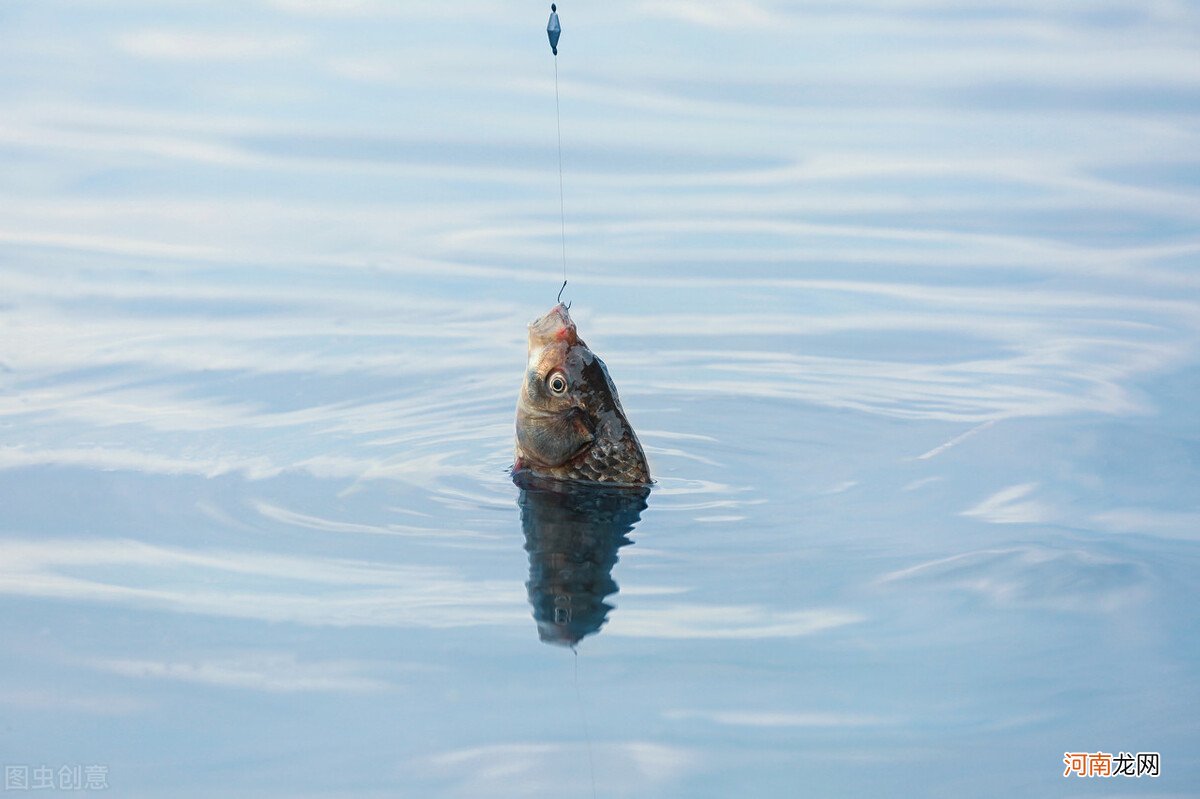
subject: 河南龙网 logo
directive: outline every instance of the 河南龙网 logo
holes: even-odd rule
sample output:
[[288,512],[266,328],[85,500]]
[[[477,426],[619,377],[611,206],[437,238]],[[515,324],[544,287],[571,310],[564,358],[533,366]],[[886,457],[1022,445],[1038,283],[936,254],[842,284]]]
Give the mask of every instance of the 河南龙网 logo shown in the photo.
[[1067,777],[1073,774],[1078,777],[1158,777],[1160,773],[1160,754],[1156,752],[1139,752],[1135,755],[1122,751],[1115,755],[1098,751],[1093,753],[1085,752],[1065,752],[1063,758],[1065,769],[1062,776]]

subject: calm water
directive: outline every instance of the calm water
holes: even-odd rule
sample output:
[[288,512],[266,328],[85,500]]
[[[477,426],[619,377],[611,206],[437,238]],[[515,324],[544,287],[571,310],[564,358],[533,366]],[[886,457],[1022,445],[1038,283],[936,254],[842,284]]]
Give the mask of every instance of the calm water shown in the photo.
[[[259,3],[5,2],[0,11],[0,760],[35,783],[50,769],[99,766],[113,797],[357,797],[1192,796],[1200,780],[1200,569],[1200,11],[1186,3],[941,3],[614,2],[564,5],[560,69],[570,298],[581,334],[607,362],[659,482],[643,503],[521,494],[507,473],[526,322],[550,308],[561,279],[553,79],[542,3],[279,0]],[[1065,751],[1161,752],[1161,778],[1062,779]],[[541,640],[585,635],[576,651]]]

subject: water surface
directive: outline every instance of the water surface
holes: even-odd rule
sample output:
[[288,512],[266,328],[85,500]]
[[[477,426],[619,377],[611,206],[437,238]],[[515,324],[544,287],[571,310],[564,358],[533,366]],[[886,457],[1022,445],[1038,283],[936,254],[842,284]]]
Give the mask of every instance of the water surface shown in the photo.
[[[526,323],[551,307],[561,276],[552,71],[541,4],[276,1],[260,3],[18,2],[0,13],[0,373],[0,761],[23,768],[104,765],[111,794],[130,797],[827,796],[1189,795],[1200,781],[1196,724],[1200,506],[1200,159],[1200,14],[1187,4],[843,4],[619,2],[564,8],[560,64],[569,289],[580,333],[607,363],[658,480],[644,507],[618,507],[593,531],[574,506],[523,496],[507,474]],[[1161,752],[1161,778],[1062,779],[1065,751]],[[576,651],[544,642],[567,593],[581,603]],[[586,572],[582,589],[552,571],[572,551]],[[552,519],[553,536],[531,535],[532,519]]]

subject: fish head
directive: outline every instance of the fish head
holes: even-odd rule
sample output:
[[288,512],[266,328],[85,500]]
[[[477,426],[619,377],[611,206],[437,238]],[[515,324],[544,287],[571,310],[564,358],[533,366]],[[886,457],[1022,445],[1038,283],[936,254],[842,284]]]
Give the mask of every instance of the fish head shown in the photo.
[[593,364],[598,360],[579,337],[565,305],[560,304],[529,325],[527,366],[517,405],[517,445],[528,467],[557,467],[580,455],[594,442],[596,434],[596,420],[591,412],[598,387],[594,385]]

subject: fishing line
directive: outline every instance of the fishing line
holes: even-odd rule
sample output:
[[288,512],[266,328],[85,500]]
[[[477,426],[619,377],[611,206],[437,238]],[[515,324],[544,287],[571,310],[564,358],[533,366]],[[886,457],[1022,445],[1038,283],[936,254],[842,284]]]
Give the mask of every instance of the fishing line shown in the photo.
[[[561,31],[556,10],[556,4],[551,4],[552,12],[547,27],[547,32],[553,54],[554,62],[557,146],[559,187],[560,191],[560,219],[562,250],[563,288],[565,288],[567,279],[565,221],[565,204],[563,182],[561,118],[558,71],[557,64],[557,45]],[[559,291],[559,302],[561,302],[562,289]]]
[[562,150],[561,133],[561,120],[559,98],[557,55],[554,56],[555,78],[556,113],[556,121],[558,152],[559,186],[560,190],[560,214],[562,249],[562,260],[564,283],[564,288],[567,280],[565,227],[565,204],[563,186]]
[[594,764],[590,731],[579,687],[578,672],[578,651],[575,646],[571,646],[574,656],[574,684],[577,703],[586,741],[593,799],[597,796]]

